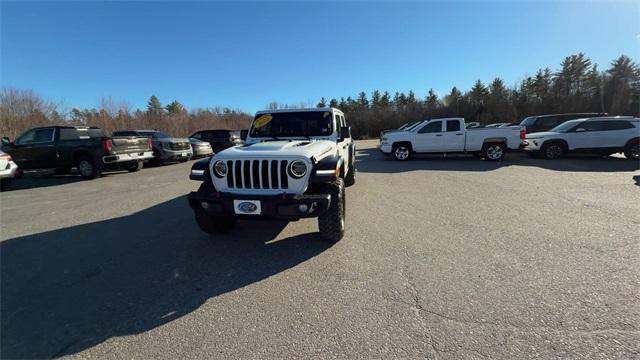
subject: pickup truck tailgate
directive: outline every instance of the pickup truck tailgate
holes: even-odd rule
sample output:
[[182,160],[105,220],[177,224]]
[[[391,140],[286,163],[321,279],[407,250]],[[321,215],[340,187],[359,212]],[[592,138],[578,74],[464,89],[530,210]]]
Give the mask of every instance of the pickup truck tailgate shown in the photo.
[[111,151],[112,154],[118,154],[140,152],[151,151],[151,147],[149,143],[149,139],[146,137],[137,137],[131,136],[129,137],[115,137],[111,138],[112,142],[112,146]]

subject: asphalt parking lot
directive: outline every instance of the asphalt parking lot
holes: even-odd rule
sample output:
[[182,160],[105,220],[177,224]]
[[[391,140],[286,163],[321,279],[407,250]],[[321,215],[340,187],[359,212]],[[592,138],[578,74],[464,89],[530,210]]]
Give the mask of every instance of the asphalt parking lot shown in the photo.
[[400,164],[378,154],[374,141],[357,142],[357,184],[347,190],[347,229],[345,239],[332,246],[319,239],[314,218],[287,224],[278,222],[240,222],[232,233],[212,240],[198,230],[184,195],[198,186],[187,178],[191,163],[146,168],[137,173],[111,173],[93,181],[81,181],[75,176],[29,178],[16,181],[14,190],[1,193],[1,358],[41,358],[67,356],[87,358],[440,358],[640,358],[640,164],[623,159],[574,157],[550,162],[513,154],[499,164],[464,156],[425,156]]

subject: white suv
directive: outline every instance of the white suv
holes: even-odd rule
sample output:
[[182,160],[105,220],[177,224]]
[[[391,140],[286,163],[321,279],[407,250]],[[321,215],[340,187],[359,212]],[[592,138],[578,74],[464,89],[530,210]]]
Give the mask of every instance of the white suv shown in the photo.
[[571,120],[557,126],[549,131],[529,134],[526,137],[524,150],[548,159],[557,159],[567,152],[581,152],[608,155],[622,151],[629,160],[639,160],[640,130],[640,118],[615,116],[616,117],[601,117]]

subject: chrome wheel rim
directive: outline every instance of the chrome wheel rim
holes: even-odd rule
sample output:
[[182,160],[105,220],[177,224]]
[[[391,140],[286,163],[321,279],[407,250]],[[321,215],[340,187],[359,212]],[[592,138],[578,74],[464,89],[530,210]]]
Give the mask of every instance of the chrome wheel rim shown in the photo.
[[409,150],[405,146],[401,146],[397,148],[396,147],[395,154],[394,152],[396,158],[400,160],[404,160],[408,158],[409,154]]
[[92,166],[88,161],[84,160],[78,164],[78,167],[79,171],[82,175],[86,176],[90,175],[92,171]]
[[502,156],[504,152],[501,146],[495,145],[493,145],[488,148],[487,153],[487,157],[492,160],[500,159]]

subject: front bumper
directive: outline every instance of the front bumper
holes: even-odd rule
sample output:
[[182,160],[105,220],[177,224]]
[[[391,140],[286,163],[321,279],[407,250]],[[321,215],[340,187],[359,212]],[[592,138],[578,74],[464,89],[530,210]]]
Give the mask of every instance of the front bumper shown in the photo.
[[123,154],[111,155],[104,156],[102,159],[105,164],[112,164],[126,162],[137,161],[148,160],[153,158],[153,151],[144,151],[146,152],[127,153]]
[[541,148],[543,141],[542,139],[527,139],[522,142],[521,149],[525,151],[539,151]]
[[0,178],[14,178],[16,175],[18,168],[17,163],[16,165],[13,161],[9,161],[6,168],[0,170]]
[[[239,195],[236,194],[213,192],[206,194],[195,192],[191,192],[187,197],[190,205],[193,210],[202,210],[212,216],[235,216],[246,219],[269,218],[288,220],[296,220],[302,218],[312,218],[318,216],[327,210],[332,197],[328,194],[292,195],[286,194],[271,196]],[[256,215],[242,214],[238,214],[234,204],[234,200],[260,201],[260,214]],[[307,211],[300,211],[300,205],[307,205]]]
[[379,149],[383,154],[387,155],[391,154],[392,149],[391,148],[391,144],[386,143],[382,143],[379,145]]

